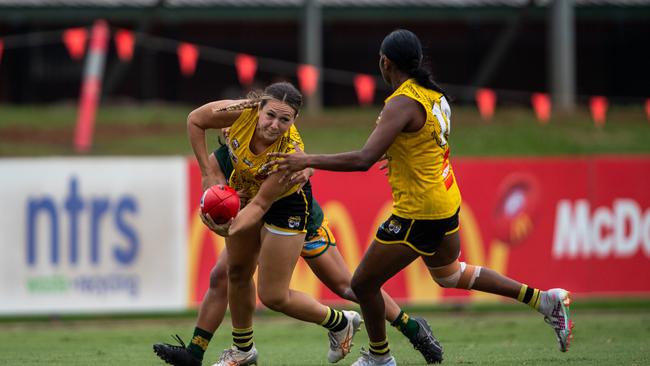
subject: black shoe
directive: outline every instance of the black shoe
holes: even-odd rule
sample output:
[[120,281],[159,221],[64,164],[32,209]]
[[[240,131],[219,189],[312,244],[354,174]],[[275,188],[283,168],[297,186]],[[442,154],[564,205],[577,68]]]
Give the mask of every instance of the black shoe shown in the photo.
[[182,339],[177,334],[175,338],[181,345],[174,345],[163,343],[154,344],[153,349],[157,356],[168,364],[176,366],[201,366],[202,361],[190,353]]
[[418,350],[423,356],[428,364],[439,363],[443,362],[443,350],[441,345],[437,339],[433,335],[430,327],[426,320],[420,317],[412,317],[413,320],[418,323],[420,329],[414,339],[410,339],[410,341],[416,350]]

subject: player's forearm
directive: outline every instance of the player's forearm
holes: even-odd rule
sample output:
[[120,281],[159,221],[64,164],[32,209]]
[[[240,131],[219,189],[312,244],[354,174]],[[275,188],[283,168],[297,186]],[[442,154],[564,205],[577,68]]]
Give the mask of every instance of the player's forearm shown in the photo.
[[231,236],[235,235],[240,232],[247,230],[262,219],[265,213],[269,209],[259,204],[259,202],[252,201],[242,209],[233,221],[228,231],[228,235]]
[[367,171],[376,161],[376,159],[371,159],[360,151],[356,151],[352,152],[348,152],[335,154],[325,154],[309,155],[307,161],[307,166],[318,169],[334,171]]
[[207,149],[205,138],[205,130],[197,124],[196,120],[193,117],[191,113],[188,117],[187,124],[188,137],[193,151],[199,166],[201,173],[203,177],[212,176],[216,176],[215,167],[210,164]]

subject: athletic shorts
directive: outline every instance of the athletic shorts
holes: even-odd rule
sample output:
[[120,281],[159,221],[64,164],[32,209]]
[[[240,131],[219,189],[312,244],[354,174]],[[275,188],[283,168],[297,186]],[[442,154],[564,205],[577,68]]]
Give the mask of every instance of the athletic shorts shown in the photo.
[[300,190],[288,196],[282,198],[274,202],[263,218],[264,226],[271,232],[282,235],[294,235],[302,233],[306,233],[306,224],[309,213],[311,209],[312,199],[311,185],[308,181]]
[[422,220],[402,218],[393,214],[384,222],[380,226],[376,233],[375,240],[382,244],[403,244],[408,246],[419,254],[426,256],[431,256],[435,254],[444,236],[454,233],[459,230],[459,210],[454,215],[448,218],[435,220]]
[[326,219],[324,218],[322,223],[317,232],[310,236],[305,238],[305,242],[302,249],[301,256],[306,259],[310,259],[315,258],[325,253],[330,246],[336,246],[335,239],[329,227]]

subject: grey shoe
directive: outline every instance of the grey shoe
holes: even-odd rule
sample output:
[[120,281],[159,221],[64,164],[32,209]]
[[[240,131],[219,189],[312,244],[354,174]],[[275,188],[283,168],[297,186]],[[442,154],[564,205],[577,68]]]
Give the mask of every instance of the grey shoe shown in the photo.
[[361,352],[361,356],[350,366],[396,366],[397,364],[395,358],[388,353],[388,354],[381,356],[374,355],[367,351],[366,352],[362,347]]
[[415,338],[410,340],[415,349],[419,351],[425,359],[428,364],[441,363],[443,360],[443,349],[440,343],[433,335],[430,327],[428,323],[424,318],[418,317],[411,317],[416,322],[417,322],[420,328]]
[[220,358],[218,362],[212,366],[252,366],[257,365],[258,353],[254,345],[249,351],[242,351],[233,346],[229,349],[225,349]]

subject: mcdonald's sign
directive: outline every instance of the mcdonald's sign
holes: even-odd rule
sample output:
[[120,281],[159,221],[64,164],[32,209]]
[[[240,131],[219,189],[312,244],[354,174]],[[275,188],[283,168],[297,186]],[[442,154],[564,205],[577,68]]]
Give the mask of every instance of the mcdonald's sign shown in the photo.
[[[493,158],[455,159],[454,169],[463,197],[460,215],[462,248],[461,259],[469,263],[489,267],[519,281],[541,288],[564,287],[579,295],[632,294],[650,294],[650,283],[644,280],[650,276],[650,193],[646,186],[650,176],[650,157],[594,157],[590,158]],[[314,196],[323,208],[336,238],[338,247],[351,272],[355,269],[380,223],[391,213],[390,189],[383,173],[376,167],[367,172],[345,173],[318,171],[312,179]],[[200,302],[209,283],[210,270],[224,247],[224,240],[203,226],[198,216],[200,193],[200,173],[195,162],[191,159],[188,172],[189,185],[188,250],[188,304],[193,306]],[[493,296],[462,290],[441,288],[432,281],[422,261],[418,260],[390,280],[383,288],[400,302],[417,303],[433,303],[450,298],[468,300],[496,300]],[[291,286],[326,302],[340,301],[338,297],[317,280],[303,261],[299,261]]]

